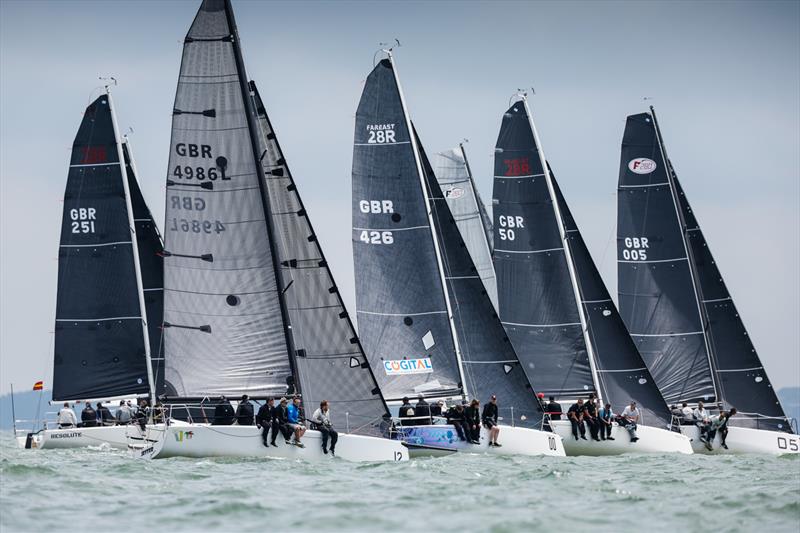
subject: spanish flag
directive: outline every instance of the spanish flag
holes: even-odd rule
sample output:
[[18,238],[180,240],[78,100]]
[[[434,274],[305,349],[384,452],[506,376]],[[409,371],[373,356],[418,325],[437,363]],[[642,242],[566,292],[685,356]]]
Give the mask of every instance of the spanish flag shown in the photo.
[[43,381],[37,381],[33,386],[33,390],[35,391],[42,390],[43,388]]

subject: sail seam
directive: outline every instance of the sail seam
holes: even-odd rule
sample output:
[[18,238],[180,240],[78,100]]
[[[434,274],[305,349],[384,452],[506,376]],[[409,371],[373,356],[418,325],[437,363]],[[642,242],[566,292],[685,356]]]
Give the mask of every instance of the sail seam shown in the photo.
[[731,297],[727,297],[725,298],[715,299],[703,300],[703,303],[709,303],[727,301],[731,301],[732,299]]
[[763,366],[759,366],[761,367],[746,368],[734,369],[717,369],[718,374],[719,373],[726,372],[740,372],[758,370],[763,370]]
[[617,187],[621,189],[624,188],[642,188],[658,186],[668,186],[670,182],[664,182],[662,183],[649,184],[635,185],[620,185]]
[[373,312],[361,310],[357,310],[357,314],[364,314],[382,316],[397,316],[401,317],[412,316],[418,316],[438,314],[447,314],[447,310],[438,311],[434,311],[414,313],[385,313]]
[[502,322],[503,325],[517,326],[532,327],[550,327],[573,326],[581,326],[582,324],[581,322],[575,323],[548,324],[534,324],[522,323]]
[[117,162],[102,163],[90,164],[71,164],[69,168],[91,167],[104,166],[112,166],[121,164],[117,160]]
[[59,245],[60,247],[75,248],[98,247],[110,246],[114,245],[125,244],[132,244],[132,241],[116,241],[118,242],[102,243],[96,244],[74,245],[67,245],[65,244]]
[[663,263],[679,261],[687,261],[688,259],[686,256],[681,258],[677,258],[660,260],[618,260],[617,263],[630,263],[634,264],[639,263],[645,264],[656,263]]
[[641,371],[645,371],[648,369],[645,367],[640,367],[642,368],[619,369],[613,369],[615,370],[607,369],[597,369],[596,371],[599,373],[619,373],[626,372]]
[[527,175],[511,176],[499,176],[495,175],[494,178],[497,179],[521,179],[528,178],[543,177],[546,175],[542,173],[542,174]]
[[355,146],[376,146],[374,147],[383,146],[392,146],[399,145],[410,144],[410,141],[400,141],[402,142],[384,143],[354,143]]
[[678,333],[658,334],[642,334],[630,333],[631,336],[636,337],[670,337],[686,335],[699,335],[703,334],[703,331],[695,331],[691,332]]
[[562,251],[565,249],[562,247],[558,248],[546,249],[541,250],[525,251],[516,251],[512,250],[494,249],[495,252],[511,253],[524,254],[535,254],[554,251]]
[[57,318],[55,322],[91,322],[98,321],[121,320],[141,320],[142,316],[127,316],[123,317],[107,317],[101,318],[79,319],[73,319]]
[[353,231],[404,231],[413,230],[426,229],[430,227],[426,225],[424,226],[417,226],[405,228],[371,228],[353,227]]

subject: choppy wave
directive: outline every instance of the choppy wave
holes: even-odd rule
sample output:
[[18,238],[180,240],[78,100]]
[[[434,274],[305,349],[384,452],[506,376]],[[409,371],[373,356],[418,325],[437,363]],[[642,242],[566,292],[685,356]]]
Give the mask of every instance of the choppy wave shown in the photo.
[[124,452],[81,450],[18,450],[6,433],[0,439],[0,529],[5,533],[49,530],[91,532],[162,531],[480,531],[503,532],[530,531],[713,531],[768,531],[772,533],[800,531],[800,461],[798,457],[722,456],[642,456],[551,458],[510,457],[466,454],[396,463],[354,464],[339,460],[315,464],[292,460],[212,458],[199,460],[179,458],[148,462],[131,460]]

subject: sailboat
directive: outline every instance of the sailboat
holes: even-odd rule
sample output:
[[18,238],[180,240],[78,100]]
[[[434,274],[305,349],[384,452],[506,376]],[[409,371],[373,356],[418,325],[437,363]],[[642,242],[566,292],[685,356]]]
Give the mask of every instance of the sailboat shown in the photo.
[[[64,201],[60,242],[54,348],[53,402],[112,400],[148,395],[155,398],[160,367],[151,366],[151,353],[157,353],[160,338],[161,288],[161,239],[136,178],[135,166],[128,139],[120,137],[110,87],[87,107],[73,144]],[[18,439],[20,446],[40,448],[71,448],[104,445],[127,449],[126,426],[105,426],[56,429],[57,424],[47,424],[45,429]]]
[[435,174],[449,209],[458,227],[460,235],[464,242],[493,305],[497,310],[497,287],[491,252],[493,240],[492,223],[477,189],[467,158],[464,143],[460,143],[456,148],[437,154]]
[[496,147],[493,210],[495,234],[494,263],[496,268],[501,319],[534,389],[561,402],[572,402],[593,392],[602,403],[609,402],[616,413],[635,400],[642,415],[637,432],[639,442],[632,442],[627,430],[615,423],[612,430],[613,440],[592,441],[574,438],[569,420],[552,420],[549,425],[562,437],[567,455],[609,455],[631,452],[659,453],[666,452],[693,453],[689,440],[676,431],[670,431],[671,414],[628,334],[590,255],[547,162],[530,110],[526,94],[519,93],[504,114]]
[[454,426],[433,419],[403,420],[395,436],[408,444],[413,455],[475,451],[503,454],[564,455],[560,437],[540,430],[543,412],[506,337],[493,306],[460,235],[457,226],[410,119],[391,50],[384,50],[387,57],[379,61],[367,78],[356,115],[353,164],[353,240],[359,332],[381,388],[388,401],[397,402],[405,396],[458,401],[471,397],[486,401],[495,393],[500,403],[502,447],[490,447],[485,428],[479,444],[470,444],[460,439]]
[[399,442],[384,437],[391,419],[312,227],[255,85],[247,81],[232,7],[228,0],[204,0],[186,37],[174,108],[167,188],[164,277],[165,296],[164,329],[166,425],[148,425],[144,445],[131,443],[133,456],[143,458],[231,456],[324,459],[319,431],[309,430],[303,438],[304,448],[279,442],[278,447],[264,447],[260,429],[252,425],[214,425],[202,420],[178,420],[169,415],[177,408],[186,414],[186,405],[209,398],[250,396],[254,400],[291,394],[301,397],[308,415],[322,399],[330,401],[332,424],[340,433],[335,455],[351,461],[407,461],[409,451]]
[[[726,449],[722,447],[718,437],[712,445],[714,453],[764,453],[779,454],[800,452],[800,441],[781,406],[729,292],[667,154],[654,110],[651,106],[649,112],[628,116],[623,137],[618,192],[618,263],[619,297],[621,314],[665,399],[674,404],[685,402],[694,407],[701,400],[713,411],[735,409],[739,411],[730,421]],[[681,425],[681,431],[690,437],[696,452],[708,452],[699,438],[699,429],[693,425]]]

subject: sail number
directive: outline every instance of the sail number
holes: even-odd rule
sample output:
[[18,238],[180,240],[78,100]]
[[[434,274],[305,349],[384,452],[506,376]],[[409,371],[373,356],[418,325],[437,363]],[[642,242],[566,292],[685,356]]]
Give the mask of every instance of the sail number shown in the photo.
[[526,156],[525,158],[507,159],[503,161],[506,166],[505,176],[513,176],[530,175],[530,167],[529,160]]
[[629,260],[638,261],[647,259],[647,251],[649,248],[648,238],[644,237],[627,237],[623,240],[625,247],[622,251],[623,260]]
[[777,443],[779,449],[792,451],[797,452],[800,448],[798,439],[793,438],[789,437],[777,437]]
[[395,143],[396,141],[394,128],[395,124],[370,124],[366,126],[368,134],[368,143],[371,144]]
[[80,234],[95,233],[96,208],[74,208],[70,210],[71,226],[73,234]]
[[179,179],[196,179],[200,181],[207,179],[214,181],[221,177],[221,180],[230,180],[231,178],[225,175],[224,171],[220,172],[216,167],[208,167],[210,168],[200,167],[185,166],[177,165],[172,174]]
[[552,436],[548,436],[548,446],[550,450],[555,451],[557,450],[557,443],[556,438]]
[[521,216],[501,215],[499,218],[499,223],[498,232],[501,240],[507,240],[511,241],[515,240],[516,235],[515,232],[515,228],[525,228],[524,223],[524,218]]
[[226,230],[225,225],[218,220],[213,221],[181,218],[172,218],[170,228],[171,231],[178,231],[209,234],[214,233],[218,234]]
[[394,240],[392,231],[371,231],[363,230],[360,234],[360,241],[369,244],[392,244]]

